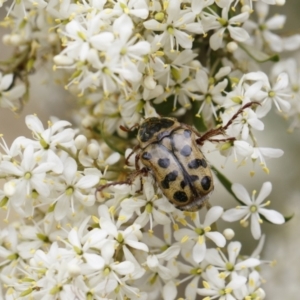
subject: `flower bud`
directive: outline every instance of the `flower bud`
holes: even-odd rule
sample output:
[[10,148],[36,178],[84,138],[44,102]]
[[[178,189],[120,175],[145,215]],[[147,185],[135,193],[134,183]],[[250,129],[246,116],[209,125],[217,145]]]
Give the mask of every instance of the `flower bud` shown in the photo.
[[10,36],[9,43],[10,41],[10,45],[17,46],[21,45],[23,41],[23,40],[19,34],[11,34]]
[[75,145],[78,150],[80,150],[84,148],[85,147],[86,147],[87,142],[87,138],[83,135],[78,135],[75,139]]
[[87,150],[89,156],[93,159],[97,159],[99,155],[99,146],[93,143],[92,143],[88,145]]
[[249,5],[244,5],[243,7],[242,5],[241,11],[242,13],[247,12],[250,14],[252,11]]
[[55,64],[59,65],[66,66],[70,65],[74,63],[74,60],[71,58],[67,56],[63,55],[55,55],[53,59]]
[[226,46],[226,47],[228,51],[228,52],[232,53],[238,49],[238,47],[237,43],[232,41],[233,42],[229,42]]
[[230,228],[228,228],[224,230],[223,233],[223,234],[227,240],[231,240],[235,235],[235,232]]

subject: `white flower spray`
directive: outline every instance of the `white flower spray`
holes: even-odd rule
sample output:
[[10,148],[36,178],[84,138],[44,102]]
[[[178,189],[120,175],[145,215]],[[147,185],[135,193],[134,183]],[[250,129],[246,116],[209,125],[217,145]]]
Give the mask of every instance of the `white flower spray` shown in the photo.
[[[241,1],[229,0],[171,0],[167,1],[127,0],[38,1],[22,0],[9,3],[0,0],[0,6],[7,7],[7,16],[0,24],[10,28],[10,32],[3,36],[3,43],[14,47],[14,53],[8,62],[0,62],[0,106],[18,113],[30,97],[30,75],[41,67],[47,69],[48,76],[62,84],[78,104],[73,116],[76,122],[52,119],[46,127],[36,115],[27,115],[25,122],[33,138],[17,137],[9,147],[1,135],[0,175],[5,182],[0,192],[0,207],[6,210],[6,222],[10,221],[13,214],[18,214],[18,221],[10,223],[0,231],[0,257],[1,299],[78,299],[82,300],[125,299],[205,299],[236,300],[245,299],[264,299],[266,295],[258,267],[266,264],[259,256],[265,237],[261,225],[265,221],[281,225],[286,221],[280,213],[265,207],[271,204],[266,198],[272,195],[272,182],[265,182],[257,196],[254,190],[251,197],[245,187],[238,183],[231,184],[213,165],[218,180],[239,204],[226,210],[222,205],[204,208],[199,212],[184,212],[179,210],[164,196],[151,172],[137,174],[136,166],[142,167],[136,150],[129,158],[131,151],[137,144],[134,133],[145,118],[162,116],[175,117],[202,133],[234,121],[211,144],[219,154],[242,165],[248,161],[257,162],[266,173],[270,172],[265,159],[283,156],[283,151],[258,142],[255,132],[273,130],[264,125],[263,118],[273,109],[291,120],[290,130],[300,127],[299,83],[300,75],[296,67],[300,62],[296,57],[277,62],[269,73],[262,72],[260,62],[278,60],[278,53],[298,49],[300,45],[299,35],[284,37],[272,32],[282,28],[286,19],[283,15],[267,18],[270,5],[284,5],[284,0]],[[239,221],[242,226],[250,226],[253,238],[260,241],[257,249],[253,254],[241,255],[242,244],[233,238],[239,238],[231,227],[221,227],[221,220],[228,222]],[[107,186],[99,191],[99,186]]]

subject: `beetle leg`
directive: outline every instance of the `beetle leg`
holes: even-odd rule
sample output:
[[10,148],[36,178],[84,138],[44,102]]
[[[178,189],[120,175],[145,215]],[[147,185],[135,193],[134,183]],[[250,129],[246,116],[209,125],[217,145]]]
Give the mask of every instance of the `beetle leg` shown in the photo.
[[224,139],[207,139],[211,142],[227,142],[232,141],[232,142],[236,140],[236,138],[232,137]]
[[[148,169],[144,167],[143,168],[135,171],[136,172],[131,173],[127,179],[128,180],[122,181],[118,181],[105,184],[97,187],[96,192],[96,193],[100,192],[100,193],[105,189],[111,186],[118,185],[126,184],[131,186],[137,176],[142,175],[147,175],[148,173]],[[142,189],[143,188],[139,189],[142,190]]]
[[137,145],[132,149],[132,151],[127,157],[125,160],[125,165],[129,166],[127,165],[129,165],[129,160],[132,155],[139,149],[141,148],[139,147],[141,146]]
[[130,127],[129,128],[122,125],[119,126],[120,129],[126,132],[129,132],[138,127],[139,127],[139,124],[137,123],[132,126]]
[[256,102],[249,102],[241,107],[231,118],[225,125],[214,129],[212,129],[207,132],[196,140],[197,144],[199,145],[203,145],[203,142],[207,140],[213,141],[217,141],[221,142],[222,141],[226,141],[231,140],[231,138],[223,140],[212,140],[211,138],[217,135],[224,135],[226,130],[241,113],[247,108],[253,105],[253,104],[257,104],[260,105],[260,103]]

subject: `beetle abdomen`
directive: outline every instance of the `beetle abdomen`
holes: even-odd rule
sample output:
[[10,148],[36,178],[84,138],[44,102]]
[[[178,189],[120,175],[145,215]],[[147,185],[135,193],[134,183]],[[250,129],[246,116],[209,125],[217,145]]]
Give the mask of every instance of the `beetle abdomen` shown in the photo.
[[142,150],[141,157],[142,163],[151,170],[157,182],[165,196],[179,209],[193,211],[198,210],[204,203],[213,189],[213,178],[209,167],[201,151],[195,142],[196,136],[190,129],[180,128],[173,131],[170,135],[165,137],[159,142],[149,144],[146,148]]

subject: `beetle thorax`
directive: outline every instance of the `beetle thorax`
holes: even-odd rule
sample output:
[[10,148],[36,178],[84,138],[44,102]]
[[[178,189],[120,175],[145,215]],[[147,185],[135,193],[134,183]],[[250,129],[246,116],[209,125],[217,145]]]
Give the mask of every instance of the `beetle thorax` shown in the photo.
[[137,138],[139,142],[141,148],[143,149],[152,143],[158,142],[164,138],[165,137],[170,135],[176,128],[180,127],[180,123],[175,119],[166,117],[161,118],[153,117],[145,120],[141,125],[138,132]]

